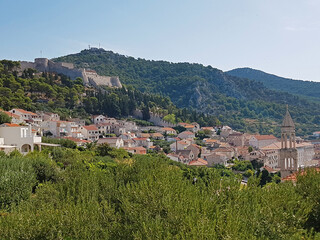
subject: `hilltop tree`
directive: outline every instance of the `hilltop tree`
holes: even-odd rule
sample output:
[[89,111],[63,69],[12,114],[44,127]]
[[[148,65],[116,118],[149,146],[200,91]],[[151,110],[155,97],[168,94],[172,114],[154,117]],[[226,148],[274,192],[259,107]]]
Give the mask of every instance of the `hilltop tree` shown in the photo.
[[0,112],[0,124],[6,123],[10,123],[11,121],[11,117],[10,117],[5,113],[4,112]]

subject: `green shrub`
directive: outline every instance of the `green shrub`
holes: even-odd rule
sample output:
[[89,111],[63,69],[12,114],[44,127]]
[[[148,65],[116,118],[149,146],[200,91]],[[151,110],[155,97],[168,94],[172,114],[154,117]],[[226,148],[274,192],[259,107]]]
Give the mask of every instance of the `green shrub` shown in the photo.
[[29,198],[33,188],[37,184],[36,175],[33,168],[31,163],[25,159],[21,157],[1,157],[0,160],[0,207],[4,208],[9,207],[13,204],[18,204],[21,200],[25,200]]

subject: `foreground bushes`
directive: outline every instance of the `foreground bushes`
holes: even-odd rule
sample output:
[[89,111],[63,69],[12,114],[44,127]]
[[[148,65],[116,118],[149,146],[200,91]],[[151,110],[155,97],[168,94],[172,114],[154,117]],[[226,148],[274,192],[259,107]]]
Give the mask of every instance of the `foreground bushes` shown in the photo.
[[[51,159],[40,154],[17,159],[1,159],[0,166],[2,173],[7,171],[17,173],[28,171],[31,180],[26,179],[24,185],[28,191],[23,196],[11,201],[19,204],[8,209],[2,208],[0,219],[0,239],[303,239],[316,239],[319,235],[309,223],[310,219],[314,220],[320,214],[316,210],[320,199],[316,192],[320,182],[319,174],[309,174],[300,179],[296,186],[290,183],[270,184],[262,188],[258,186],[259,179],[251,178],[247,187],[240,187],[240,180],[234,174],[225,174],[225,169],[190,168],[173,163],[162,156],[136,156],[132,158],[125,157],[121,159],[100,156],[87,152],[80,152],[76,150],[63,150],[60,154],[65,159],[60,159],[56,156]],[[40,159],[40,163],[34,163],[35,159]],[[31,190],[36,186],[33,194]]]

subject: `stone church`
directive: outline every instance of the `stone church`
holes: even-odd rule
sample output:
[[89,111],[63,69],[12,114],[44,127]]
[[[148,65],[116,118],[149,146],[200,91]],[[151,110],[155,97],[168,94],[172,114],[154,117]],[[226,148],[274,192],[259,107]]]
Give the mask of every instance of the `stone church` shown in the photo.
[[279,164],[282,178],[285,178],[301,169],[309,167],[313,167],[317,166],[318,162],[314,158],[314,147],[312,143],[308,142],[297,142],[295,132],[295,126],[290,114],[288,110],[288,105],[287,108],[286,113],[281,126],[281,143],[279,160]]

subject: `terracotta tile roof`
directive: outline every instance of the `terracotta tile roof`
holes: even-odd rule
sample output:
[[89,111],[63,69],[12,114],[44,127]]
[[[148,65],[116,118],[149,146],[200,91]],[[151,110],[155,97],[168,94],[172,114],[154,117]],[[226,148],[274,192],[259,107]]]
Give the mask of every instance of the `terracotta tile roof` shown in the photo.
[[[306,172],[308,171],[303,170],[301,171],[299,171],[291,174],[284,178],[282,178],[282,181],[291,181],[296,182],[297,180],[298,175],[302,176],[308,173]],[[320,168],[314,168],[318,174],[319,172],[320,174]]]
[[274,169],[268,166],[266,166],[262,167],[270,173],[275,173],[278,172]]
[[202,127],[203,130],[213,130],[215,128],[211,127]]
[[140,134],[142,138],[149,138],[151,135],[152,134],[146,133],[142,133]]
[[133,138],[133,140],[138,141],[145,141],[149,138],[143,137],[139,137],[141,138]]
[[214,143],[219,141],[215,139],[214,139],[207,139],[206,138],[205,143]]
[[206,166],[208,164],[207,161],[200,158],[196,159],[198,160],[190,161],[188,165],[197,166]]
[[255,135],[252,137],[254,137],[258,140],[266,140],[277,139],[275,136],[271,135]]
[[98,128],[94,125],[87,125],[89,126],[84,126],[82,127],[89,131],[92,130],[98,130]]
[[196,126],[192,125],[186,125],[183,127],[188,128],[194,128]]
[[183,141],[178,141],[178,144],[184,145],[188,145],[189,144]]
[[132,150],[135,151],[136,154],[146,154],[146,150],[147,152],[146,148],[142,147],[124,147],[124,149],[128,151]]
[[6,114],[10,117],[17,118],[15,119],[20,119],[20,116],[16,114],[6,111],[3,111],[1,108],[0,111]]
[[29,111],[27,111],[23,109],[15,109],[15,110],[20,112],[24,114],[28,114],[37,116],[37,114]]
[[197,148],[200,149],[202,147],[198,146],[200,145],[194,144],[189,145]]
[[181,134],[194,135],[194,133],[189,131],[184,131],[185,132],[181,132],[179,135]]
[[7,127],[22,127],[20,125],[12,123],[6,123],[2,124],[5,125]]
[[154,137],[162,137],[164,136],[160,133],[152,133],[151,136]]
[[162,128],[162,130],[167,131],[176,131],[172,128]]

